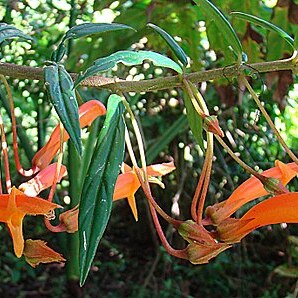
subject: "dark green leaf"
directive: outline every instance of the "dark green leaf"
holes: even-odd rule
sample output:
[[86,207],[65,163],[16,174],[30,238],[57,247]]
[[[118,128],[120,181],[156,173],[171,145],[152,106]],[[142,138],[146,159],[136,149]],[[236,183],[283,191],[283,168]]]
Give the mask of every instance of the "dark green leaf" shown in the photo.
[[294,43],[295,50],[296,49],[298,49],[298,30],[295,34]]
[[106,228],[110,215],[113,197],[114,188],[124,156],[124,124],[122,115],[124,110],[124,107],[119,96],[112,94],[109,98],[107,108],[107,115],[101,131],[83,185],[80,204],[79,219],[80,251],[80,284],[83,285],[86,279],[100,240]]
[[20,30],[11,25],[9,25],[5,23],[0,23],[0,43],[7,39],[10,39],[18,37],[27,40],[33,40],[31,37],[25,34]]
[[131,27],[123,24],[111,23],[84,23],[72,27],[71,29],[67,31],[63,39],[63,41],[67,40],[68,39],[74,39],[100,33],[112,31],[127,29],[134,30],[136,30]]
[[66,48],[64,43],[69,39],[76,39],[81,37],[85,37],[94,34],[103,33],[105,32],[121,30],[127,29],[136,30],[131,27],[126,25],[114,23],[84,23],[82,24],[76,25],[71,28],[71,29],[67,31],[57,49],[53,54],[52,57],[53,61],[58,62],[62,59],[66,51]]
[[203,135],[202,136],[203,129],[203,123],[202,119],[198,114],[194,108],[190,99],[188,98],[190,97],[185,96],[184,98],[185,108],[186,106],[187,117],[190,128],[197,143],[204,152]]
[[172,50],[180,62],[186,67],[188,63],[187,56],[183,50],[174,39],[173,37],[161,28],[156,25],[149,23],[148,26],[150,27],[160,34],[163,39],[165,40]]
[[113,68],[116,64],[121,63],[128,66],[138,65],[142,64],[144,60],[148,60],[152,61],[154,65],[163,67],[167,67],[172,69],[179,73],[183,73],[181,67],[175,62],[169,58],[162,55],[158,53],[149,51],[140,51],[136,52],[132,51],[121,51],[114,53],[109,56],[102,58],[96,60],[92,66],[87,69],[84,73],[79,75],[75,83],[75,87],[81,82],[85,79],[89,77],[98,73],[107,71]]
[[73,82],[70,76],[63,66],[55,63],[52,63],[44,68],[45,84],[49,93],[49,97],[64,127],[68,133],[79,155],[81,155],[82,151],[79,116],[78,113],[78,106],[75,94],[73,87]]
[[230,49],[231,48],[235,54],[237,58],[237,62],[240,63],[242,62],[244,56],[242,46],[240,42],[236,33],[231,25],[226,18],[220,11],[217,7],[210,2],[206,0],[194,0],[194,2],[199,6],[197,7],[201,8],[206,17],[209,21],[213,21],[217,28],[221,33],[225,39]]
[[289,45],[290,45],[295,49],[294,43],[294,39],[288,34],[285,31],[271,23],[255,16],[248,14],[240,12],[232,12],[231,14],[236,17],[242,19],[243,19],[252,23],[260,26],[270,31],[276,32],[278,34],[285,40],[286,40]]

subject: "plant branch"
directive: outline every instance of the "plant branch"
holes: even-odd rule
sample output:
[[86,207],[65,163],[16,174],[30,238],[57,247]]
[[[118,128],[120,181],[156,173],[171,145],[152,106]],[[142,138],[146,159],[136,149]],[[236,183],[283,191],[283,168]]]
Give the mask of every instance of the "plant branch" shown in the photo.
[[[107,78],[100,76],[93,76],[85,80],[80,84],[83,86],[97,87],[113,91],[124,92],[145,92],[166,89],[183,86],[181,76],[175,75],[177,76],[172,76],[153,79],[140,81],[126,81],[119,78],[116,83],[114,78]],[[248,65],[234,65],[226,67],[196,72],[184,75],[184,78],[193,83],[196,83],[224,78],[229,78],[238,76],[242,73],[244,69],[250,68],[260,73],[285,70],[292,70],[294,74],[298,72],[298,63],[294,63],[292,59],[284,59],[275,61],[255,63]],[[13,78],[22,79],[43,80],[43,68],[39,67],[38,68],[13,64],[7,63],[0,63],[0,74],[12,77]],[[76,79],[77,75],[76,73],[71,73],[72,78]]]

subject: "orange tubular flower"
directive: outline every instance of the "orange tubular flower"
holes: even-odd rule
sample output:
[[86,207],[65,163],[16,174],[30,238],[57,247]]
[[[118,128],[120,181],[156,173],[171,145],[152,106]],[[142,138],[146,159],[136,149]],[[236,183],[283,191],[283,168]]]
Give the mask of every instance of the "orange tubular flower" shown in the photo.
[[[124,173],[119,175],[115,185],[113,200],[115,201],[120,199],[127,198],[130,207],[132,211],[136,221],[138,220],[137,208],[136,207],[135,197],[134,196],[140,185],[137,175],[134,170],[130,167],[124,164]],[[154,177],[159,177],[167,174],[173,171],[175,168],[173,161],[168,163],[165,163],[153,165],[147,167],[147,173],[149,177],[149,182],[157,183],[163,187],[163,184],[157,179]]]
[[260,227],[272,224],[276,224],[285,222],[288,223],[298,223],[298,192],[294,192],[273,197],[266,200],[258,204],[252,208],[240,219],[230,218],[223,221],[217,228],[218,238],[223,241],[227,243],[232,243],[239,242],[241,239],[254,230]]
[[41,263],[61,262],[65,261],[65,260],[62,255],[61,255],[50,248],[46,245],[47,243],[41,240],[33,240],[29,239],[25,241],[25,246],[23,254],[24,254],[26,262],[35,268],[35,267]]
[[45,215],[52,211],[56,208],[61,206],[37,197],[30,197],[26,195],[21,191],[13,187],[10,194],[4,194],[0,195],[0,222],[5,222],[10,232],[13,242],[14,251],[18,259],[22,255],[24,247],[24,241],[22,231],[22,223],[25,215]]
[[[32,169],[44,169],[48,165],[49,165],[52,160],[59,149],[60,143],[60,129],[59,125],[57,125],[50,137],[46,145],[39,150],[35,155],[32,161]],[[79,106],[79,113],[80,127],[83,128],[90,125],[97,117],[105,114],[106,110],[105,106],[97,100],[91,100]],[[64,142],[69,139],[68,133],[64,130],[63,136],[64,138]]]
[[[19,186],[19,190],[23,191],[26,195],[34,197],[36,196],[42,191],[46,189],[51,186],[54,182],[54,179],[57,166],[57,163],[53,163],[38,173],[35,177],[24,183],[23,183]],[[67,170],[65,166],[61,164],[61,167],[57,181],[58,182],[65,176],[67,175]]]
[[[211,220],[214,225],[218,224],[230,216],[242,206],[247,203],[259,197],[264,196],[270,194],[265,189],[262,183],[255,177],[251,177],[237,188],[227,200],[206,208],[206,214]],[[276,161],[276,167],[270,169],[263,172],[262,175],[266,177],[275,178],[280,180],[283,185],[286,185],[293,178],[298,174],[298,165],[294,163],[285,164],[279,161]]]

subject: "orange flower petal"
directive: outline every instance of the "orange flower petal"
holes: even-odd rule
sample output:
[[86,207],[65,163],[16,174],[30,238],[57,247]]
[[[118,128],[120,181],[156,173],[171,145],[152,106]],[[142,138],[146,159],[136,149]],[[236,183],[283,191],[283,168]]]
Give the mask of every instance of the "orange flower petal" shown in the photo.
[[271,224],[284,223],[282,222],[291,223],[298,223],[298,192],[284,194],[270,198],[258,204],[252,208],[239,220],[235,219],[229,219],[223,222],[219,225],[217,229],[220,236],[220,240],[230,243],[238,242],[249,233],[257,228]]
[[9,195],[1,195],[0,198],[1,201],[0,206],[0,222],[5,222],[9,230],[13,241],[14,251],[17,257],[20,257],[22,254],[24,246],[24,241],[22,233],[22,222],[26,214],[34,215],[39,214],[46,214],[51,211],[60,206],[59,205],[49,202],[40,198],[34,197],[30,197],[25,195],[19,190],[13,187]]
[[[56,171],[57,163],[53,163],[42,170],[33,178],[26,182],[21,184],[19,187],[19,190],[23,191],[26,195],[34,197],[38,195],[40,192],[49,187],[53,184]],[[67,175],[67,170],[65,166],[61,164],[61,167],[59,175],[57,182],[59,182],[63,177]]]
[[33,267],[35,267],[41,263],[64,262],[65,260],[62,255],[56,252],[52,249],[47,246],[47,243],[41,240],[35,240],[27,239],[25,245],[24,251],[23,253],[25,257],[26,262]]
[[[39,150],[35,155],[32,161],[32,168],[36,168],[43,169],[48,165],[49,165],[52,160],[58,151],[60,143],[60,129],[59,125],[57,125],[50,137],[50,138],[46,145]],[[79,111],[80,127],[82,128],[91,124],[97,117],[106,114],[106,109],[103,104],[96,100],[90,100],[79,107]],[[64,129],[64,142],[70,138],[68,134]]]
[[140,186],[140,183],[137,176],[132,170],[131,172],[127,172],[119,175],[116,181],[113,198],[114,201],[117,200],[121,199],[126,198],[132,195],[137,191]]
[[169,163],[156,164],[148,166],[147,167],[147,174],[150,176],[163,176],[171,172],[176,169],[176,168],[173,162],[167,162]]
[[136,222],[137,220],[138,222],[138,215],[136,203],[135,197],[134,195],[130,195],[129,197],[128,195],[128,202],[134,216]]
[[[269,194],[264,188],[262,183],[255,177],[251,177],[251,178],[247,180],[238,187],[226,201],[219,203],[221,205],[215,204],[212,209],[208,207],[206,211],[207,216],[210,216],[214,224],[218,224],[223,220],[231,215],[242,206],[247,203],[257,198]],[[298,174],[298,165],[294,163],[285,164],[279,161],[276,161],[276,167],[267,170],[262,173],[265,177],[270,177],[279,179],[284,186],[294,177]],[[216,210],[216,212],[213,211]]]

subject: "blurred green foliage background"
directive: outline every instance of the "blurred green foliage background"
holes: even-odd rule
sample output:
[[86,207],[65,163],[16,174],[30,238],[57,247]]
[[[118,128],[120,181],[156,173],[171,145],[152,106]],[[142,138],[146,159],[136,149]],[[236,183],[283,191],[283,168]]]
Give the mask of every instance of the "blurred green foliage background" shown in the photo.
[[[223,253],[207,265],[195,266],[167,255],[161,247],[152,224],[146,203],[140,191],[138,195],[139,222],[135,223],[126,201],[115,202],[108,228],[102,241],[89,277],[83,289],[71,289],[66,280],[65,266],[57,265],[40,265],[35,271],[23,261],[15,258],[11,252],[11,241],[2,224],[0,228],[2,243],[0,247],[0,294],[12,297],[67,297],[71,295],[78,297],[158,297],[297,297],[297,243],[288,240],[289,235],[297,235],[297,226],[278,225],[261,229],[253,233],[231,249]],[[205,18],[192,1],[182,0],[89,1],[85,0],[19,0],[0,1],[0,20],[14,25],[34,38],[34,43],[11,41],[1,43],[1,61],[41,68],[69,27],[85,22],[114,22],[126,24],[135,28],[137,32],[115,32],[70,42],[65,66],[69,72],[79,72],[90,66],[95,59],[108,55],[118,50],[147,48],[176,59],[163,40],[145,25],[149,22],[156,24],[171,34],[182,47],[190,58],[189,72],[227,66],[232,63],[231,53],[224,47],[221,33]],[[146,144],[148,161],[155,163],[167,161],[173,158],[177,168],[175,172],[164,179],[166,191],[153,187],[156,199],[165,210],[182,219],[190,218],[189,207],[203,163],[203,154],[190,132],[184,110],[182,90],[175,89],[141,94],[128,93],[131,105],[138,118]],[[199,84],[212,114],[217,114],[230,146],[243,160],[256,169],[265,169],[273,166],[274,160],[290,161],[251,99],[236,80],[227,80],[223,75],[222,80]],[[241,40],[250,63],[283,59],[291,56],[291,49],[280,37],[240,20],[231,19],[229,11],[242,11],[269,20],[293,36],[298,30],[298,0],[265,1],[251,0],[235,1],[231,0],[213,0],[214,4],[228,17]],[[58,119],[48,101],[42,82],[9,78],[15,101],[19,132],[22,162],[29,167],[34,152],[44,144]],[[275,123],[294,152],[298,153],[298,81],[290,71],[280,71],[258,76],[251,81]],[[206,204],[212,204],[228,197],[237,186],[249,176],[216,144],[213,173]],[[141,66],[129,68],[121,66],[106,75],[133,80],[147,79],[172,75],[172,71],[154,67],[148,62]],[[41,218],[39,224],[29,218],[26,238],[41,235],[67,255],[68,248],[64,235],[45,234]],[[93,88],[80,88],[82,101],[95,98],[105,103],[109,93],[105,90]],[[66,207],[70,203],[67,179],[59,186],[57,200]],[[0,94],[8,140],[10,144],[12,138],[3,85]],[[162,226],[175,247],[183,247],[183,243],[168,225]],[[13,180],[17,185],[22,181],[14,171]],[[90,130],[86,130],[83,136],[86,143]],[[289,186],[298,190],[297,180]],[[96,132],[99,126],[97,122],[91,129]],[[285,264],[291,267],[292,276],[286,268]],[[67,155],[63,161],[67,165]]]

